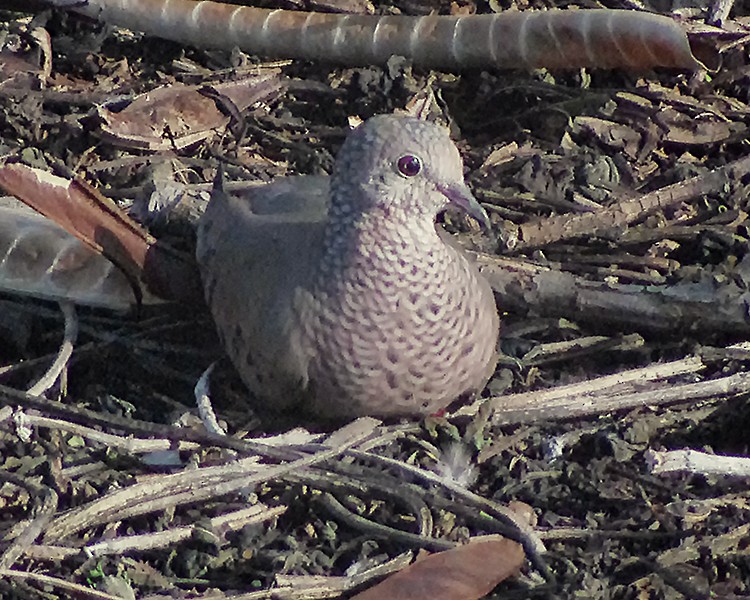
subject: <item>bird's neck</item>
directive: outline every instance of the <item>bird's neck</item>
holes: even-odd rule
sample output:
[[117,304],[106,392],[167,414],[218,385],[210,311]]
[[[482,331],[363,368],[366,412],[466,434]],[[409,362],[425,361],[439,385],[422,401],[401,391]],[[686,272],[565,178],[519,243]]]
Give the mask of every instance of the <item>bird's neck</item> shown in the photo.
[[418,218],[403,211],[375,208],[363,213],[332,208],[324,235],[323,256],[315,279],[330,288],[332,280],[342,287],[369,288],[380,285],[401,287],[402,283],[414,277],[416,273],[423,272],[432,274],[428,279],[438,286],[445,283],[454,263],[461,260],[454,248],[445,244],[438,234],[432,215],[424,215]]

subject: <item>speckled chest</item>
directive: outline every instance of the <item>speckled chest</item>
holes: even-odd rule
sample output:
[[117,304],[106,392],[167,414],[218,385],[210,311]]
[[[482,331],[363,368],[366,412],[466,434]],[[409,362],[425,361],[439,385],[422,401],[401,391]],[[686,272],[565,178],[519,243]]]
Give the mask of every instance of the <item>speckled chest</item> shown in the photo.
[[420,242],[419,252],[401,239],[391,244],[382,243],[335,254],[350,257],[346,263],[329,265],[319,273],[321,285],[313,284],[309,292],[302,295],[296,307],[302,337],[301,346],[308,362],[308,376],[319,402],[338,404],[342,414],[405,414],[436,411],[458,396],[483,385],[488,375],[488,365],[493,362],[497,332],[497,315],[489,289],[461,251],[446,245],[435,234]]

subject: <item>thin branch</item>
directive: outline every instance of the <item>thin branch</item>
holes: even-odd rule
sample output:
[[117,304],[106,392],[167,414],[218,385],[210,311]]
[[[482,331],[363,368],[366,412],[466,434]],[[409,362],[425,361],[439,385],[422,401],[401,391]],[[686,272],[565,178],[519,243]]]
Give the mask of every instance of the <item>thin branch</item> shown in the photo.
[[[159,532],[140,535],[128,535],[88,545],[83,548],[87,555],[97,557],[107,555],[122,555],[127,553],[147,551],[165,547],[189,539],[195,531],[195,526],[173,528]],[[224,532],[238,530],[247,525],[262,523],[279,517],[286,512],[287,506],[277,506],[272,508],[262,505],[256,505],[209,519],[210,528]]]
[[567,419],[641,407],[654,406],[719,398],[726,399],[730,397],[747,394],[750,389],[750,373],[738,373],[733,375],[700,382],[677,385],[669,381],[657,382],[655,389],[642,392],[613,389],[586,396],[574,393],[568,396],[529,406],[519,405],[517,396],[505,398],[501,397],[489,400],[494,413],[493,424],[515,424],[550,419]]
[[457,544],[451,541],[403,531],[389,526],[374,522],[352,512],[343,505],[331,493],[325,493],[322,498],[323,505],[336,517],[353,527],[371,535],[418,548],[426,548],[436,552],[454,548]]
[[654,191],[629,201],[619,202],[610,207],[596,212],[573,215],[563,215],[531,221],[519,226],[511,244],[510,249],[516,252],[542,247],[555,242],[583,237],[597,236],[606,238],[621,232],[623,228],[657,211],[678,205],[689,200],[719,192],[728,182],[741,180],[750,170],[750,156],[746,156],[733,162],[706,173]]
[[661,475],[673,473],[684,473],[706,475],[719,475],[746,478],[750,478],[750,457],[717,455],[690,449],[685,450],[663,451],[647,451],[646,458],[652,473]]
[[0,576],[5,578],[30,581],[37,584],[41,587],[51,587],[65,592],[68,597],[96,600],[122,600],[121,597],[101,592],[85,586],[77,584],[44,574],[7,569],[4,569],[0,571]]
[[[494,414],[493,422],[503,424],[530,422],[544,418],[564,418],[612,410],[597,405],[598,399],[617,397],[627,398],[629,394],[649,383],[701,371],[706,367],[699,357],[689,357],[684,359],[621,372],[573,384],[548,389],[483,399],[456,411],[455,416],[474,415],[487,404]],[[574,413],[566,412],[568,404],[586,403],[590,407],[583,413]]]
[[[163,476],[125,488],[66,513],[53,521],[48,528],[44,538],[46,544],[69,536],[85,528],[115,519],[119,520],[183,504],[196,502],[238,491],[249,486],[278,478],[339,456],[347,447],[339,446],[333,449],[327,448],[315,454],[282,465],[263,465],[258,463],[256,457],[239,460],[231,464],[217,467],[209,467]],[[351,445],[361,440],[352,438]]]
[[[118,448],[130,454],[139,454],[171,450],[179,451],[199,449],[201,445],[195,442],[181,441],[176,442],[168,439],[147,439],[116,435],[67,421],[45,417],[30,413],[23,413],[23,425],[28,426],[40,427],[60,431],[65,431],[112,448]],[[18,418],[19,412],[15,412],[14,418]]]
[[41,395],[52,387],[67,365],[73,352],[74,346],[78,333],[78,321],[73,303],[68,301],[60,301],[59,306],[64,316],[64,335],[56,358],[45,374],[31,387],[27,390],[30,395]]
[[9,569],[42,532],[51,520],[57,508],[58,497],[54,490],[5,471],[0,471],[0,479],[11,483],[17,486],[27,488],[30,498],[43,498],[41,506],[33,520],[25,527],[23,531],[6,550],[0,558],[0,572]]

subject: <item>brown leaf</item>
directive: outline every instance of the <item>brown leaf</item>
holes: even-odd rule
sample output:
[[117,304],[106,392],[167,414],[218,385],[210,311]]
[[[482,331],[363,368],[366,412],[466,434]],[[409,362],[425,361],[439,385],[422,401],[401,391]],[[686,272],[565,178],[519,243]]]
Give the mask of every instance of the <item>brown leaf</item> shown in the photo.
[[116,146],[153,151],[185,148],[209,137],[217,130],[229,124],[230,117],[223,104],[230,104],[237,115],[256,102],[272,97],[281,91],[282,83],[278,75],[278,70],[274,69],[262,74],[250,76],[238,81],[232,81],[206,87],[175,84],[155,89],[134,98],[127,106],[114,109],[110,106],[102,106],[97,109],[100,136]]
[[664,140],[672,143],[688,145],[704,145],[715,144],[726,140],[732,135],[740,132],[739,124],[721,120],[713,115],[704,115],[692,116],[670,108],[665,108],[655,115],[654,120],[665,130]]
[[194,302],[202,300],[200,280],[193,260],[160,243],[116,205],[83,181],[66,179],[20,164],[7,164],[0,167],[0,187],[43,214],[90,247],[105,256],[121,269],[133,285],[143,282],[152,293],[164,299]]
[[352,600],[473,600],[485,596],[499,583],[516,573],[520,568],[524,559],[523,549],[518,543],[498,536],[487,536],[450,550],[430,555],[386,579],[372,588],[354,596]]

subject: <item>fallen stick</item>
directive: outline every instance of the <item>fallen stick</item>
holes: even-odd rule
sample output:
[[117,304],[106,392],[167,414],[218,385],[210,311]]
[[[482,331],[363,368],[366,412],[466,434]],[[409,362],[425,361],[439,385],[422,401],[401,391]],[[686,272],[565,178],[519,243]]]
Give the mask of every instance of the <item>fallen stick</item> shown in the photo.
[[664,451],[648,451],[645,456],[653,474],[685,473],[705,475],[720,475],[750,478],[750,457],[736,456],[726,456],[711,454],[694,450],[686,449],[687,450]]
[[705,368],[700,358],[691,357],[669,363],[659,364],[596,378],[588,381],[543,390],[500,396],[478,401],[455,412],[456,416],[473,415],[480,410],[487,410],[494,425],[520,424],[548,420],[570,419],[647,406],[657,406],[719,398],[728,398],[746,393],[750,380],[750,374],[740,373],[692,383],[674,383],[673,377],[701,371]]
[[606,238],[616,235],[620,239],[623,229],[657,211],[676,206],[691,199],[702,197],[720,190],[734,181],[741,181],[750,171],[750,157],[745,156],[737,160],[700,175],[684,180],[637,197],[594,212],[574,215],[562,215],[533,220],[519,226],[512,239],[509,250],[516,252],[542,247],[556,242],[584,237],[600,236]]
[[750,334],[750,318],[746,309],[747,289],[731,280],[720,283],[706,282],[685,282],[668,285],[615,284],[604,281],[593,281],[571,274],[517,259],[483,254],[479,254],[476,258],[480,271],[489,282],[497,297],[501,299],[503,310],[525,314],[530,310],[539,315],[570,318],[602,328],[613,326],[631,331],[667,333],[681,331],[709,334],[725,333],[738,334]]

